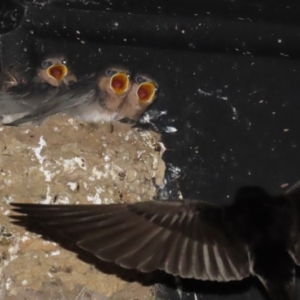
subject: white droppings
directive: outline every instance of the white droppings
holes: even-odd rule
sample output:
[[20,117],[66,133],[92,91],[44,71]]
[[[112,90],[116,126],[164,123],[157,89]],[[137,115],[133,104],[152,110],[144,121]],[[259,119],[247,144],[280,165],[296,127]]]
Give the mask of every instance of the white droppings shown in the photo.
[[43,240],[43,245],[52,245],[56,246],[57,244],[57,243],[50,241]]
[[174,127],[170,126],[166,126],[164,129],[165,132],[168,133],[173,133],[179,131]]
[[10,255],[9,260],[10,262],[17,258],[18,257],[17,254],[19,250],[19,246],[20,240],[19,238],[16,243],[17,244],[15,244],[12,246],[8,248],[8,252]]
[[41,153],[42,149],[46,146],[47,146],[47,144],[43,136],[41,136],[39,142],[39,147],[33,148],[31,148],[33,151],[40,164],[39,170],[43,173],[44,173],[46,183],[47,182],[51,182],[53,176],[49,170],[45,170],[43,165],[46,158],[46,156],[42,156]]
[[67,186],[69,186],[69,188],[73,191],[75,191],[77,187],[77,183],[75,182],[69,182],[68,181]]
[[84,170],[87,170],[87,166],[83,157],[77,156],[71,159],[64,159],[64,161],[61,157],[62,164],[64,168],[64,171],[70,173],[74,172],[78,167]]
[[7,210],[3,212],[3,215],[7,215],[5,216],[9,215],[10,211],[11,210]]
[[50,195],[50,187],[48,184],[47,187],[46,195],[45,199],[40,201],[40,203],[45,204],[50,204],[52,200],[52,197]]
[[198,93],[203,95],[206,96],[212,96],[213,94],[213,92],[209,93],[210,92],[206,92],[202,90],[199,88],[198,89]]
[[110,160],[110,157],[107,155],[104,156],[104,161],[107,162],[111,161]]
[[23,286],[27,285],[28,281],[27,283],[27,280],[23,280],[22,283]]
[[8,290],[9,290],[11,286],[12,281],[11,278],[7,278],[5,285],[7,291]]
[[102,204],[102,201],[99,194],[97,193],[96,192],[94,196],[87,196],[87,199],[88,201],[93,203],[94,204]]
[[287,128],[283,129],[284,132],[288,132],[289,130],[289,128]]
[[232,109],[234,116],[237,116],[237,109],[236,108],[232,106]]
[[57,198],[55,203],[58,204],[70,204],[70,201],[68,197],[66,196],[64,197],[60,196]]
[[23,242],[30,240],[30,237],[29,239],[28,234],[30,233],[26,232],[25,235],[24,235],[19,239]]
[[51,256],[57,256],[61,254],[59,253],[61,253],[59,249],[55,251],[52,251],[48,254]]
[[76,34],[80,34],[80,30],[79,32],[77,29]]
[[92,169],[92,175],[96,177],[97,180],[100,180],[102,178],[103,174],[103,172],[99,170],[95,167]]
[[282,43],[282,39],[278,39],[277,41],[278,43]]
[[137,151],[137,158],[140,159],[141,155],[147,151],[145,150],[139,150],[141,151]]
[[33,148],[31,148],[35,154],[37,158],[38,159],[40,164],[43,164],[43,162],[45,158],[46,157],[41,156],[41,152],[43,148],[43,147],[47,145],[46,141],[45,141],[43,136],[41,136],[39,142],[39,147]]
[[227,96],[223,96],[217,95],[216,97],[219,99],[226,101],[228,100],[228,97]]

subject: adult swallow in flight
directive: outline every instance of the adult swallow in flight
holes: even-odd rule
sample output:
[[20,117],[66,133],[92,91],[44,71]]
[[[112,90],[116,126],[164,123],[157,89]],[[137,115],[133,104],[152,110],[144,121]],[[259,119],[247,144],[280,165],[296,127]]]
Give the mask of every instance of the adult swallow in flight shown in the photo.
[[10,124],[11,125],[17,125],[31,121],[39,121],[43,120],[47,117],[57,113],[64,113],[74,117],[81,121],[92,123],[113,121],[117,117],[118,110],[131,88],[131,84],[129,76],[129,72],[122,69],[111,68],[99,74],[92,74],[87,76],[70,87],[69,90],[60,92],[50,101],[44,105],[41,105],[24,117]]
[[[4,93],[0,93],[0,114],[3,124],[8,124],[26,115],[31,111],[50,100],[61,90],[65,90],[71,84],[77,81],[77,79],[73,72],[68,69],[66,59],[62,56],[55,56],[51,57],[45,57],[42,61],[36,68],[36,75],[30,80],[26,80],[26,84],[15,84]],[[11,82],[17,82],[16,78],[11,71],[9,75],[11,75]]]
[[243,279],[252,275],[258,278],[264,286],[273,300],[295,300],[295,264],[300,265],[300,184],[298,183],[284,195],[272,196],[260,187],[244,187],[238,190],[234,203],[227,206],[219,206],[196,200],[159,201],[141,202],[132,204],[84,205],[48,205],[11,203],[14,211],[22,214],[13,216],[17,223],[35,230],[42,229],[51,232],[57,232],[75,241],[78,247],[91,253],[101,260],[113,262],[125,268],[136,269],[142,272],[149,272],[159,269],[175,276],[205,280],[224,282]]
[[129,120],[134,123],[134,122],[138,121],[141,116],[145,111],[149,105],[153,103],[157,96],[158,85],[154,80],[146,76],[142,75],[137,75],[134,80],[132,87],[127,96],[123,104],[120,108],[116,119],[119,120],[125,119]]

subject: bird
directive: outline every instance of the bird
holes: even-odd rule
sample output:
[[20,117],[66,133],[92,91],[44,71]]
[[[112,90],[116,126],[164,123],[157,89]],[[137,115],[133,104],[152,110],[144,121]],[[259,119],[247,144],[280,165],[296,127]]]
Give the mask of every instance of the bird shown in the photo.
[[153,103],[157,96],[158,86],[157,82],[151,78],[145,75],[139,75],[139,74],[135,76],[132,87],[119,110],[116,120],[126,120],[131,123],[135,123],[139,120],[141,116],[149,106]]
[[24,117],[9,124],[14,126],[31,121],[41,121],[54,114],[63,113],[75,118],[80,121],[89,123],[108,122],[113,121],[116,117],[119,109],[131,88],[130,73],[128,70],[112,67],[113,68],[108,68],[101,72],[95,72],[90,74],[86,74],[83,78],[73,85],[66,91],[62,91],[56,95],[53,99],[44,105],[39,106]]
[[61,54],[57,54],[51,53],[53,54],[44,54],[40,60],[41,61],[38,65],[36,69],[37,76],[35,81],[40,82],[47,83],[51,86],[57,87],[64,83],[67,87],[77,81],[77,77],[71,70],[67,59],[65,55]]
[[19,63],[15,63],[10,65],[6,68],[1,70],[0,75],[0,91],[3,92],[8,92],[10,89],[19,85],[22,86],[26,85],[32,79],[34,70],[28,65],[29,64],[23,65]]
[[[10,82],[11,87],[5,89],[5,91],[0,92],[0,114],[2,124],[8,124],[27,115],[32,110],[53,98],[60,90],[64,90],[78,80],[76,76],[68,67],[67,59],[62,55],[51,55],[49,56],[43,56],[35,69],[35,75],[33,74],[32,78],[21,77],[20,79],[27,79],[21,85],[16,83],[20,81],[17,75],[13,75],[13,71],[6,72],[6,75],[10,78]],[[29,68],[16,64],[10,70],[16,70],[22,74]]]
[[222,206],[198,200],[168,200],[140,202],[132,204],[74,205],[52,205],[20,203],[11,203],[14,212],[20,213],[11,216],[16,224],[38,232],[42,229],[44,235],[54,232],[74,241],[76,246],[92,254],[100,260],[114,263],[124,268],[135,269],[145,273],[160,269],[174,276],[199,280],[226,282],[234,280],[239,281],[253,275],[262,283],[272,300],[296,300],[295,281],[295,264],[300,265],[300,182],[283,194],[272,196],[259,186],[244,186],[238,189],[233,203]]

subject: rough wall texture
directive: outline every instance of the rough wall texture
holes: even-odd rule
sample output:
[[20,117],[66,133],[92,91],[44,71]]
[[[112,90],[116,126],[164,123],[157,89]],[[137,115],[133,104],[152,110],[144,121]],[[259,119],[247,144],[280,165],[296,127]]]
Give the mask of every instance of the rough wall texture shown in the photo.
[[0,299],[115,299],[152,299],[150,288],[121,279],[112,272],[108,274],[102,273],[93,265],[78,259],[76,254],[65,249],[50,241],[46,241],[35,234],[30,233],[21,228],[11,224],[9,217],[9,202],[54,203],[66,204],[70,203],[95,204],[118,202],[131,202],[152,200],[156,193],[156,185],[163,185],[165,165],[161,157],[164,148],[159,143],[159,135],[152,132],[142,132],[120,123],[96,125],[81,124],[65,116],[53,116],[40,126],[27,125],[20,127],[1,127],[0,158],[0,274],[1,281]]

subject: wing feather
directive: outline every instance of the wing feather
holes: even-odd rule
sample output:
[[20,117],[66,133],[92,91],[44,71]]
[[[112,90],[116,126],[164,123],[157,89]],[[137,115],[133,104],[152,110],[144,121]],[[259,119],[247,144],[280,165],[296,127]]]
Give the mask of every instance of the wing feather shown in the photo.
[[223,281],[238,280],[250,276],[250,271],[247,248],[235,232],[231,215],[226,213],[227,209],[197,201],[151,201],[132,204],[90,205],[37,205],[13,204],[15,211],[24,215],[13,217],[20,221],[29,220],[46,229],[57,230],[62,234],[72,238],[80,248],[90,252],[102,260],[114,262],[126,268],[134,268],[146,273],[158,269],[186,278]]

